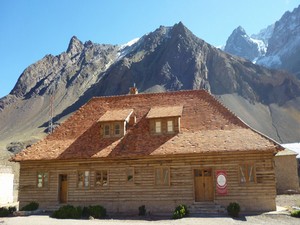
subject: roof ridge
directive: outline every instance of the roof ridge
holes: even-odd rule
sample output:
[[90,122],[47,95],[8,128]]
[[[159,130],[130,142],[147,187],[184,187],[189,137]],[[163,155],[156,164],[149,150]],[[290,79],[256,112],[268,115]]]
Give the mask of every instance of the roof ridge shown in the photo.
[[140,92],[137,94],[127,94],[115,95],[99,96],[95,96],[90,99],[90,100],[99,99],[115,98],[132,97],[139,97],[147,95],[150,96],[163,95],[167,94],[169,95],[173,95],[189,93],[195,92],[195,93],[199,92],[203,92],[208,93],[208,91],[204,89],[190,90],[186,89],[188,90],[169,91],[165,92],[158,92],[150,93]]

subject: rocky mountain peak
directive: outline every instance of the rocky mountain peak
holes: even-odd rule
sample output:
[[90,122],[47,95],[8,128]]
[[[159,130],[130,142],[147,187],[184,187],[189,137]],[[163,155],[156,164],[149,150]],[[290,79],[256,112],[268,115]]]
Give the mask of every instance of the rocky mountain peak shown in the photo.
[[78,55],[83,49],[84,47],[83,43],[75,36],[73,36],[70,41],[67,49],[67,52],[70,56],[71,57]]
[[262,40],[258,40],[250,37],[246,32],[243,27],[239,26],[232,33],[229,37],[226,43],[224,50],[225,51],[231,54],[239,56],[251,61],[253,61],[260,56],[265,54],[266,50],[265,44]]
[[300,5],[299,7],[293,10],[293,12],[288,11],[282,16],[280,20],[275,23],[273,34],[269,41],[269,46],[268,50],[267,55],[270,55],[281,50],[283,46],[290,42],[292,40],[294,40],[299,37],[300,31]]
[[265,56],[260,58],[256,63],[270,68],[283,69],[288,71],[294,74],[300,79],[300,57],[299,59],[300,49],[300,5],[292,11],[293,12],[288,11],[275,23],[272,35],[269,39],[267,52]]
[[247,35],[245,29],[241,26],[239,26],[235,29],[234,30],[232,33],[233,35],[237,35],[242,36],[243,35]]

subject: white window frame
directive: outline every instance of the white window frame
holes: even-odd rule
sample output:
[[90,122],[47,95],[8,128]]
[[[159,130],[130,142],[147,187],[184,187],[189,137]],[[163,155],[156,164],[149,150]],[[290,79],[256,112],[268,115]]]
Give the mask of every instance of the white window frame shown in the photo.
[[167,132],[170,133],[174,133],[174,121],[172,120],[167,120]]
[[[110,135],[110,124],[104,124],[103,127],[103,134],[105,137],[109,137]],[[109,133],[106,132],[107,130],[108,132]],[[108,127],[108,131],[107,129]]]
[[154,123],[155,129],[155,133],[157,134],[161,134],[162,132],[162,121],[158,120],[157,119]]
[[[117,136],[121,136],[121,124],[119,123],[114,123],[114,135]],[[116,129],[117,125],[119,127],[120,128]],[[117,131],[119,132],[116,132]]]

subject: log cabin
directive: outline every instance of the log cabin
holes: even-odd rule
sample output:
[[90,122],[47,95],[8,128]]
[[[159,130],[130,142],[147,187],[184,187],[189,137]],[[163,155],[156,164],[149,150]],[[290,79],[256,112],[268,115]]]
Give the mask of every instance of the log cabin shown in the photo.
[[137,214],[139,206],[145,205],[147,212],[153,214],[172,213],[177,205],[184,204],[196,212],[212,206],[225,207],[231,202],[239,203],[243,212],[259,212],[275,210],[276,185],[274,169],[274,155],[282,150],[281,146],[248,126],[205,90],[195,90],[161,93],[137,94],[137,90],[130,90],[131,94],[107,97],[95,97],[80,108],[63,123],[44,139],[31,146],[14,156],[13,160],[20,163],[19,203],[21,207],[32,201],[37,201],[42,209],[53,210],[67,204],[84,206],[97,204],[104,206],[110,214],[118,213]]

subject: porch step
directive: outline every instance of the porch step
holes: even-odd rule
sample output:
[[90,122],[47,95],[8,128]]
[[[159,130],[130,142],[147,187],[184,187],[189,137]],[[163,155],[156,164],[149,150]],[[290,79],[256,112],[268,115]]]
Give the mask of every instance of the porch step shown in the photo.
[[224,215],[226,214],[226,210],[224,207],[213,202],[196,202],[194,203],[188,207],[189,211],[191,216],[209,216]]

